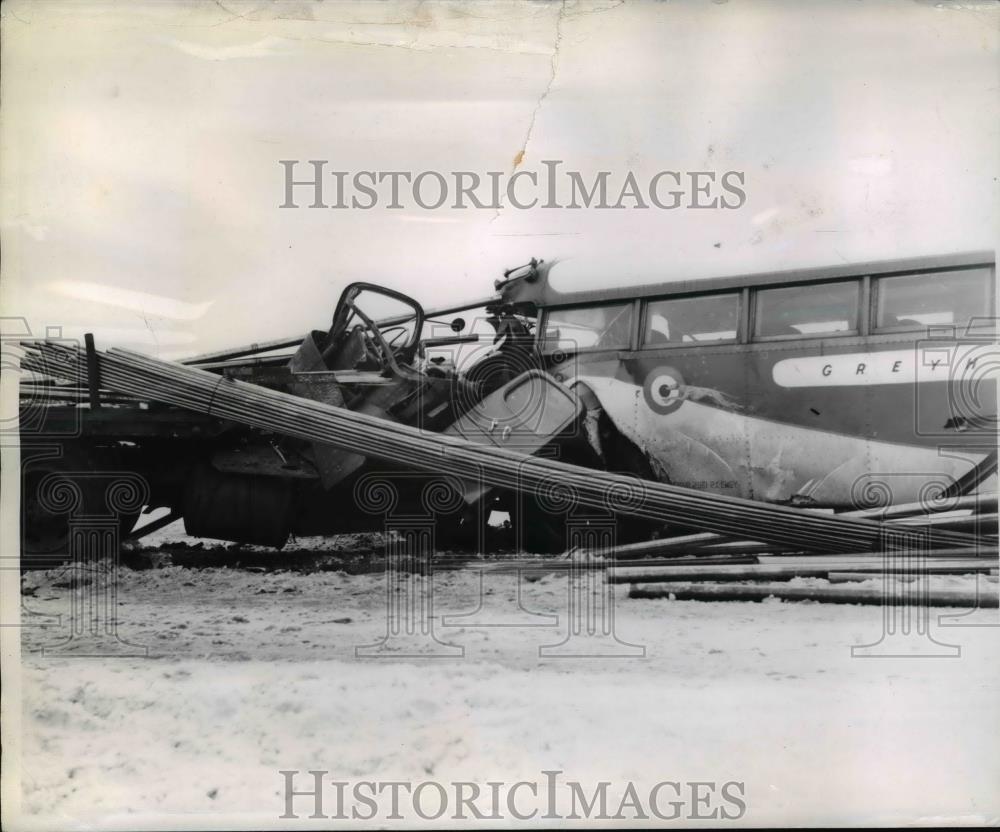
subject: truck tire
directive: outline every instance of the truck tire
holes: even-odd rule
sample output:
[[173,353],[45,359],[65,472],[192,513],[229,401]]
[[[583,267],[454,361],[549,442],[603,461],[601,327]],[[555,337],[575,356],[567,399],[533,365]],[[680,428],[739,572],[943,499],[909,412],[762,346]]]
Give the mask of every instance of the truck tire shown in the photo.
[[[22,483],[21,552],[21,570],[47,569],[61,565],[70,559],[70,513],[54,511],[44,505],[39,496],[47,477],[53,474],[86,470],[98,470],[109,465],[95,466],[92,460],[77,453],[58,459],[45,461],[29,468],[24,474]],[[97,487],[88,489],[84,486],[82,490],[83,504],[81,513],[99,514],[104,511],[103,492],[99,493]],[[133,530],[140,512],[121,513],[118,518],[119,543]]]

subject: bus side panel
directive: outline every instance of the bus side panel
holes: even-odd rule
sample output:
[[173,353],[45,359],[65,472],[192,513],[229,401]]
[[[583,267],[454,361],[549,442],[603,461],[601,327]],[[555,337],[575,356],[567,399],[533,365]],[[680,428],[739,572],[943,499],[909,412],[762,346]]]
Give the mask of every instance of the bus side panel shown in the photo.
[[[647,454],[657,475],[666,481],[703,490],[770,501],[803,500],[844,507],[865,501],[877,479],[891,483],[893,503],[918,499],[929,482],[945,483],[970,469],[975,459],[944,456],[937,451],[943,445],[989,444],[996,413],[996,381],[983,377],[995,348],[963,342],[882,336],[874,338],[798,339],[748,345],[706,346],[637,351],[615,361],[622,353],[578,355],[578,377],[594,390],[617,428]],[[984,372],[962,372],[972,359]]]

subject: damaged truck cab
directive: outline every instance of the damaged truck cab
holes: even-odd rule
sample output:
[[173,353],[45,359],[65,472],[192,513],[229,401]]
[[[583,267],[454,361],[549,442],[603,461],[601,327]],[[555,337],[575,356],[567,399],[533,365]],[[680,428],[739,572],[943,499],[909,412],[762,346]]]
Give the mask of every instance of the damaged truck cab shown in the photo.
[[[427,335],[428,317],[419,303],[406,295],[368,283],[353,283],[342,293],[329,331],[315,330],[306,335],[288,361],[266,369],[248,364],[222,368],[223,374],[255,381],[326,405],[345,408],[392,423],[531,453],[540,452],[560,439],[569,440],[580,420],[581,406],[567,388],[540,369],[534,347],[532,321],[500,305],[483,304],[494,333],[486,350],[476,349],[472,362],[461,357],[461,346],[480,346],[480,335],[461,334],[466,322],[453,318],[445,335]],[[196,466],[185,497],[184,518],[188,534],[281,547],[289,536],[370,530],[380,519],[364,510],[365,494],[377,481],[392,488],[395,513],[415,517],[427,512],[427,490],[434,477],[385,466],[367,448],[345,449],[283,437],[265,437],[254,431],[235,429],[207,460]],[[442,472],[443,484],[454,496],[454,509],[434,514],[438,544],[451,547],[482,547],[486,522],[495,511],[522,518],[536,509],[533,499],[496,492],[483,482],[460,480]],[[528,533],[529,545],[536,547],[537,531]]]

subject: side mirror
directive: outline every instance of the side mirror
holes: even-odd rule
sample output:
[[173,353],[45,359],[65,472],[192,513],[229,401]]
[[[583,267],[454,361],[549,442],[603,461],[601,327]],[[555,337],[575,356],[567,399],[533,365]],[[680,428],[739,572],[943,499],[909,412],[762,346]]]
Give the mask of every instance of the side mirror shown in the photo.
[[456,333],[460,333],[466,327],[466,322],[462,317],[458,317],[453,319],[450,325],[451,330]]

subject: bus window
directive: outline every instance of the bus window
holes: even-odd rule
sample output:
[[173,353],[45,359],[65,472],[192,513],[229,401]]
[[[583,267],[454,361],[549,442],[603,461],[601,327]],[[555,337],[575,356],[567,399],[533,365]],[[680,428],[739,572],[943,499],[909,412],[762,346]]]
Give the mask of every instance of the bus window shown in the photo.
[[876,328],[918,328],[935,325],[953,325],[966,326],[973,317],[990,315],[991,276],[988,268],[878,278],[876,282],[877,302]]
[[643,344],[650,346],[661,344],[688,343],[736,339],[738,322],[738,293],[661,300],[647,304]]
[[755,337],[800,336],[811,336],[832,333],[850,332],[857,330],[860,282],[852,280],[831,283],[802,285],[756,290]]
[[545,349],[575,350],[580,349],[628,349],[631,344],[632,318],[632,303],[622,303],[598,306],[549,309],[546,315],[543,345]]

